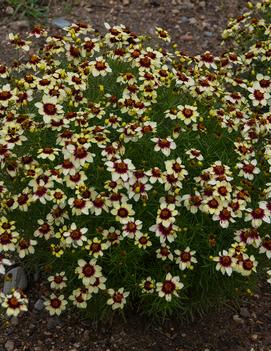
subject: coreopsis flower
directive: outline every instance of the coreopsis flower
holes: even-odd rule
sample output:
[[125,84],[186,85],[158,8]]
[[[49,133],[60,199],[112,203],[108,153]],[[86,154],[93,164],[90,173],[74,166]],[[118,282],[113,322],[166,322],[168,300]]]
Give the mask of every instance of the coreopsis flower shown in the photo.
[[88,229],[86,228],[77,228],[77,225],[74,223],[72,223],[69,229],[63,233],[63,237],[67,246],[71,246],[75,248],[80,247],[82,247],[87,240],[87,237],[84,235],[87,233]]
[[90,209],[90,212],[97,216],[101,215],[102,211],[108,212],[109,211],[110,201],[104,196],[102,196],[95,192],[93,192],[91,196],[91,200],[92,206]]
[[19,239],[19,233],[15,232],[17,231],[11,231],[7,230],[1,233],[0,231],[0,252],[15,251],[17,243]]
[[177,214],[178,216],[178,212],[175,208],[175,205],[173,204],[169,204],[163,203],[165,204],[161,204],[159,210],[158,208],[157,217],[157,223],[161,224],[166,227],[167,227],[175,222],[176,218]]
[[167,241],[169,242],[173,242],[177,236],[177,231],[179,228],[175,225],[171,223],[170,225],[166,227],[161,223],[156,223],[149,228],[150,231],[155,232],[156,236],[159,238],[161,243],[163,243]]
[[246,245],[251,245],[257,248],[260,246],[262,241],[258,230],[255,228],[244,228],[246,229],[242,229],[235,231],[234,236],[235,234],[234,238],[237,242],[242,243]]
[[106,167],[107,165],[107,169],[111,174],[113,182],[114,181],[118,181],[118,179],[122,179],[125,183],[131,177],[133,169],[135,171],[135,167],[129,159],[125,159],[122,161],[123,160],[118,160],[114,162],[110,161],[105,162]]
[[257,160],[255,159],[251,160],[244,160],[236,165],[236,167],[240,170],[238,175],[241,177],[244,177],[245,179],[252,180],[254,179],[254,176],[260,173],[260,169],[257,166]]
[[91,300],[92,295],[89,290],[88,288],[84,287],[85,288],[80,288],[73,290],[72,294],[69,296],[69,300],[71,300],[73,304],[74,305],[79,308],[84,309],[87,307],[87,302],[90,298]]
[[171,152],[171,150],[175,150],[176,149],[176,145],[172,138],[168,137],[166,138],[154,138],[150,139],[155,143],[154,151],[161,151],[165,156],[169,156]]
[[111,306],[113,310],[119,309],[123,309],[125,304],[126,304],[126,299],[129,295],[131,293],[127,291],[126,293],[124,290],[124,288],[121,288],[117,290],[112,289],[108,289],[107,291],[110,297],[107,301],[107,304]]
[[203,157],[201,151],[197,149],[193,148],[186,150],[186,152],[185,152],[189,157],[191,160],[195,159],[199,161],[203,161]]
[[144,293],[149,294],[154,293],[155,289],[155,280],[153,279],[150,276],[144,279],[143,279],[139,285],[139,286],[141,289],[142,293]]
[[39,149],[38,150],[38,156],[36,157],[43,159],[47,159],[51,161],[54,161],[60,150],[56,148],[46,147],[45,148]]
[[91,203],[88,199],[80,198],[82,197],[79,197],[75,198],[71,198],[68,200],[68,204],[70,205],[72,212],[73,215],[75,215],[79,216],[83,214],[88,215],[91,207]]
[[96,277],[95,283],[93,283],[93,284],[89,286],[89,290],[91,294],[92,293],[96,294],[101,290],[105,290],[106,288],[106,284],[104,283],[108,280],[103,276],[99,277]]
[[89,255],[94,257],[97,258],[104,255],[104,251],[107,250],[110,245],[104,242],[102,242],[102,240],[96,237],[94,237],[94,238],[87,241],[87,245],[85,247],[86,250],[88,251]]
[[50,123],[53,117],[55,117],[59,115],[64,111],[62,111],[62,107],[58,102],[57,97],[52,97],[47,95],[43,95],[42,102],[38,102],[34,104],[38,109],[38,113],[43,117],[43,121],[46,123]]
[[185,105],[185,106],[180,105],[176,107],[178,108],[177,119],[179,119],[184,122],[185,125],[188,125],[192,123],[192,122],[196,123],[198,118],[199,114],[197,111],[197,107],[189,105]]
[[250,92],[249,97],[252,102],[252,105],[255,106],[266,106],[271,98],[271,96],[269,92],[255,87],[250,87],[246,89]]
[[54,274],[56,275],[50,276],[49,275],[48,280],[50,284],[50,288],[54,290],[60,290],[64,289],[67,286],[66,281],[67,283],[67,278],[64,271],[63,271],[59,273]]
[[268,277],[267,281],[270,285],[271,283],[271,270],[268,270],[267,273]]
[[231,207],[225,207],[221,209],[219,213],[214,213],[212,217],[213,220],[215,221],[219,221],[220,226],[223,228],[228,228],[229,224],[235,222],[234,218],[233,217],[234,215],[232,210]]
[[118,221],[122,224],[126,224],[131,218],[135,214],[135,210],[134,212],[132,205],[124,202],[119,203],[119,202],[113,204],[115,205],[111,211],[112,215],[114,215],[117,221]]
[[183,283],[180,282],[180,277],[178,276],[174,276],[174,277],[169,273],[167,273],[167,274],[164,281],[156,283],[156,291],[158,292],[158,296],[162,298],[165,298],[167,302],[171,301],[173,296],[179,297],[179,291],[184,287]]
[[96,280],[96,278],[102,276],[102,267],[96,264],[96,259],[93,259],[88,262],[82,259],[78,259],[78,266],[75,270],[75,273],[78,274],[79,278],[82,279],[83,284],[87,287],[90,285],[94,284]]
[[271,240],[270,236],[265,236],[262,241],[261,245],[259,249],[259,253],[265,253],[268,259],[271,259]]
[[26,256],[30,254],[34,254],[35,250],[34,246],[38,245],[37,244],[37,241],[32,239],[20,238],[18,242],[17,243],[17,251],[19,255],[20,258],[24,258]]
[[169,246],[165,244],[161,244],[161,245],[156,251],[156,257],[164,261],[164,260],[169,259],[171,261],[173,261],[173,256],[170,250],[170,248]]
[[179,250],[175,250],[174,252],[177,256],[175,259],[176,262],[179,266],[180,270],[184,270],[188,268],[192,268],[194,263],[197,263],[197,259],[194,256],[196,252],[197,251],[192,250],[191,251],[189,247],[186,247],[186,249],[181,251]]
[[149,235],[144,233],[137,233],[135,236],[135,242],[134,240],[135,245],[139,247],[140,248],[146,249],[150,246],[152,246],[152,241],[150,239]]
[[58,296],[53,293],[50,296],[44,303],[45,308],[49,313],[51,316],[56,315],[60,316],[59,315],[66,309],[67,302],[68,303],[65,299],[64,295],[60,295]]
[[65,219],[69,219],[69,216],[66,209],[65,210],[65,205],[61,203],[62,204],[54,205],[51,210],[48,214],[47,213],[46,219],[49,225],[55,224],[56,226],[60,225],[64,223]]
[[150,170],[144,173],[149,177],[149,182],[152,184],[157,183],[155,182],[163,183],[163,174],[159,167],[155,167]]
[[138,220],[136,220],[133,218],[131,218],[128,222],[123,225],[122,230],[122,236],[124,237],[128,237],[132,239],[136,238],[135,237],[135,235],[141,234],[142,225],[142,221]]
[[219,252],[219,256],[214,257],[211,259],[215,262],[217,262],[216,266],[216,270],[221,272],[224,276],[226,273],[229,277],[231,275],[236,266],[236,259],[231,256],[226,250],[221,251],[223,252]]
[[199,192],[195,192],[195,195],[191,194],[186,194],[181,197],[181,201],[183,201],[184,206],[192,213],[194,214],[198,212],[198,210],[200,207],[202,202],[202,198]]
[[170,42],[171,39],[168,32],[162,28],[161,27],[157,27],[156,26],[155,31],[158,37],[164,41],[169,42]]
[[121,231],[116,229],[116,228],[111,226],[108,230],[103,230],[101,234],[102,234],[103,238],[107,241],[105,243],[108,247],[110,246],[114,246],[119,244],[122,239],[123,241],[123,236],[121,235]]
[[8,316],[12,316],[16,317],[22,312],[24,312],[28,310],[28,300],[27,298],[22,291],[16,290],[14,290],[14,291],[7,295],[2,294],[1,292],[0,295],[1,306],[5,309]]
[[25,51],[29,51],[30,47],[31,41],[27,41],[23,40],[19,34],[16,34],[10,33],[8,37],[11,44],[14,44],[17,49],[21,49]]
[[6,271],[5,270],[5,266],[11,266],[12,264],[11,260],[5,257],[3,253],[0,253],[0,275],[4,275]]
[[54,255],[56,258],[60,258],[64,253],[64,249],[63,244],[51,244],[50,247],[50,251],[53,257]]
[[256,272],[256,268],[258,264],[258,263],[253,255],[249,256],[247,254],[243,254],[242,260],[238,261],[238,263],[235,267],[235,270],[239,273],[244,276],[249,276],[252,272]]
[[218,197],[206,197],[208,198],[203,198],[202,202],[200,206],[201,211],[208,214],[215,215],[217,216],[223,209],[223,201]]
[[[178,180],[182,181],[188,174],[187,170],[186,170],[184,165],[183,165],[181,160],[179,156],[177,159],[169,160],[165,161],[165,166],[167,175],[171,175],[172,174],[178,178]],[[167,179],[168,181],[168,178]]]
[[90,70],[93,76],[95,77],[99,76],[103,76],[103,77],[109,73],[113,72],[109,65],[103,57],[100,56],[95,59],[95,61],[90,61]]
[[262,224],[262,222],[268,223],[268,225],[271,221],[270,215],[264,206],[260,204],[260,206],[254,209],[248,208],[246,210],[244,221],[251,221],[251,225],[256,228],[260,227]]
[[34,232],[34,236],[40,238],[45,238],[43,239],[48,240],[53,236],[54,230],[54,229],[52,225],[46,222],[41,219],[38,220],[39,228]]

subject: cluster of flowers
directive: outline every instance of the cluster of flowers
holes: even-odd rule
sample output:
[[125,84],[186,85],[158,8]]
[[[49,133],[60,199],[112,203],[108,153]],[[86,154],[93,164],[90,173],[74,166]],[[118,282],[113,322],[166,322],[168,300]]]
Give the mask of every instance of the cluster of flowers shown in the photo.
[[[31,262],[31,256],[43,264],[49,274],[48,285],[52,292],[46,297],[45,306],[51,315],[60,314],[69,303],[79,308],[86,308],[96,296],[114,309],[122,309],[131,296],[153,296],[153,303],[162,301],[166,303],[187,298],[186,287],[197,283],[202,271],[208,270],[215,275],[213,268],[229,276],[242,275],[245,279],[260,266],[257,257],[263,256],[262,270],[266,267],[271,255],[271,185],[270,181],[271,161],[271,123],[270,106],[271,82],[267,67],[270,62],[270,24],[263,19],[252,24],[261,32],[261,42],[253,43],[247,52],[228,52],[216,58],[209,51],[194,57],[186,56],[177,50],[173,53],[164,49],[144,48],[144,38],[130,31],[124,26],[106,26],[108,32],[102,37],[89,25],[77,23],[66,29],[66,35],[49,35],[40,27],[35,27],[30,36],[39,38],[44,44],[40,52],[11,67],[0,65],[0,212],[0,273],[5,274],[5,266],[10,265],[13,258]],[[0,298],[9,315],[15,315],[26,309],[27,299],[23,292],[13,291]],[[17,49],[27,53],[32,42],[11,34],[10,41]],[[166,42],[170,42],[169,34],[161,28],[156,29],[158,37]],[[270,9],[270,0],[257,7],[264,14]],[[247,21],[252,14],[248,13],[242,17]]]

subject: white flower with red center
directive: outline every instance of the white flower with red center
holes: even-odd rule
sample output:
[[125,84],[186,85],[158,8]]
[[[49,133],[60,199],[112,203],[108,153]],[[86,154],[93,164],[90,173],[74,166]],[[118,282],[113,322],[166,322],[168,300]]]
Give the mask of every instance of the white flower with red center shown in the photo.
[[116,229],[117,228],[111,227],[107,230],[103,230],[102,233],[102,235],[105,240],[107,240],[106,243],[109,246],[107,247],[112,246],[118,245],[123,238],[121,234],[121,231]]
[[265,253],[268,259],[271,259],[271,240],[270,236],[266,236],[262,241],[261,245],[259,249],[259,253]]
[[263,74],[259,73],[256,76],[256,78],[257,80],[253,82],[253,88],[257,89],[270,91],[271,89],[271,81],[270,76],[266,75],[264,76]]
[[227,274],[229,277],[232,273],[233,269],[235,269],[236,263],[236,259],[231,256],[226,250],[221,251],[223,252],[219,252],[219,256],[214,257],[212,258],[214,262],[217,262],[216,266],[216,270],[218,271],[220,270],[223,275]]
[[160,208],[158,209],[157,216],[157,221],[158,225],[160,222],[163,226],[167,227],[174,223],[178,214],[178,212],[175,208],[175,205],[173,204],[161,204]]
[[137,233],[135,236],[134,244],[140,248],[143,248],[144,250],[151,246],[152,246],[152,241],[150,239],[149,235],[145,233]]
[[249,276],[252,272],[256,272],[256,268],[258,264],[258,263],[253,255],[249,256],[247,254],[243,254],[242,260],[238,261],[238,263],[235,268],[235,270],[243,276]]
[[133,182],[129,182],[132,184],[128,187],[128,195],[129,199],[133,198],[136,202],[140,200],[141,199],[146,199],[148,198],[148,194],[147,193],[152,187],[152,185],[148,184],[145,182],[137,180],[133,180]]
[[34,232],[34,236],[40,238],[45,238],[43,239],[48,240],[53,236],[54,232],[54,229],[52,225],[46,222],[41,219],[38,220],[39,228]]
[[32,202],[32,197],[30,189],[27,186],[21,193],[16,196],[16,199],[13,205],[13,209],[19,208],[18,209],[25,212],[29,210],[28,209],[30,205]]
[[260,207],[254,209],[248,208],[246,210],[248,213],[245,214],[245,216],[244,220],[247,221],[251,221],[251,225],[256,228],[260,227],[261,226],[263,221],[266,223],[270,224],[271,220],[269,212],[266,209],[263,205],[258,206]]
[[50,190],[49,193],[50,197],[50,201],[52,201],[56,204],[61,204],[65,205],[66,203],[67,198],[66,194],[60,189],[58,188],[56,189]]
[[135,237],[135,235],[141,234],[142,225],[142,221],[138,220],[133,219],[135,218],[130,218],[130,220],[122,226],[122,236],[124,237],[128,237],[132,239],[136,238]]
[[74,189],[79,186],[84,184],[85,180],[87,180],[87,177],[84,171],[80,171],[78,172],[73,173],[75,174],[70,174],[64,177],[64,181],[65,181],[68,188]]
[[58,226],[64,223],[65,219],[69,219],[69,215],[66,209],[65,208],[64,204],[60,204],[58,205],[54,205],[50,212],[50,213],[47,214],[46,219],[50,225],[54,224]]
[[155,182],[163,183],[163,174],[159,167],[155,167],[150,170],[144,173],[149,177],[149,182],[152,184],[157,183]]
[[63,113],[62,107],[59,103],[58,105],[58,101],[57,97],[52,97],[47,95],[43,95],[42,102],[38,102],[34,105],[38,108],[38,112],[42,117],[43,115],[43,121],[46,123],[50,123],[53,117],[55,117]]
[[205,66],[206,68],[211,69],[209,68],[217,69],[217,66],[215,62],[215,57],[209,52],[211,51],[206,51],[201,55],[196,57],[199,61],[198,66],[201,67]]
[[107,165],[107,170],[111,173],[113,182],[114,181],[118,181],[116,180],[121,179],[125,182],[131,177],[132,173],[132,171],[136,169],[135,168],[131,161],[132,160],[126,159],[122,160],[118,160],[114,162],[111,161],[105,162],[106,167]]
[[51,199],[50,193],[48,187],[47,187],[44,185],[38,185],[33,192],[32,199],[33,202],[35,202],[38,200],[43,204],[45,205],[47,201],[50,201]]
[[35,250],[34,246],[38,245],[37,244],[37,241],[32,239],[20,238],[18,242],[17,243],[17,251],[19,255],[20,258],[24,258],[26,256],[30,254],[34,254]]
[[161,244],[161,245],[156,251],[156,257],[164,261],[164,260],[168,259],[172,261],[173,261],[173,256],[170,250],[170,248],[169,246],[165,244]]
[[150,231],[155,232],[156,236],[160,239],[160,241],[162,244],[166,242],[166,241],[170,242],[170,243],[174,241],[177,236],[177,230],[179,230],[179,228],[175,225],[171,223],[168,227],[165,227],[162,223],[158,223],[153,225],[149,228]]
[[165,118],[170,118],[171,120],[175,120],[177,119],[178,109],[174,107],[171,108],[165,111]]
[[76,89],[78,89],[82,91],[86,90],[86,83],[83,78],[83,76],[81,76],[77,73],[71,72],[67,72],[67,75],[65,81],[68,85],[70,85]]
[[90,69],[93,76],[95,77],[99,76],[103,76],[103,77],[109,73],[113,72],[112,71],[110,67],[106,61],[103,57],[100,56],[95,59],[95,61],[90,61]]
[[99,193],[94,192],[93,194],[92,192],[91,200],[92,206],[90,210],[91,213],[97,216],[101,215],[102,211],[108,212],[109,211],[110,201],[104,196],[97,194]]
[[64,271],[63,271],[59,273],[54,274],[56,275],[50,276],[49,275],[48,280],[50,284],[50,288],[54,290],[60,290],[64,289],[67,286],[66,281],[67,283],[67,278]]
[[181,201],[182,200],[184,205],[190,212],[194,214],[198,212],[198,210],[200,207],[202,202],[202,198],[199,192],[195,192],[195,194],[186,194],[181,197]]
[[219,214],[223,208],[223,201],[221,201],[221,199],[217,197],[206,197],[208,198],[203,198],[202,204],[200,206],[201,211],[208,214],[215,215],[219,215]]
[[12,264],[11,260],[6,258],[3,253],[0,253],[0,275],[4,275],[6,271],[5,270],[5,266],[11,266]]
[[246,244],[247,245],[251,245],[257,248],[261,245],[262,240],[260,236],[259,231],[255,228],[244,228],[246,229],[241,229],[234,232],[234,238],[237,242]]
[[260,169],[257,166],[257,161],[258,160],[254,159],[249,161],[248,160],[244,160],[236,165],[239,170],[240,170],[238,175],[241,177],[244,177],[245,179],[252,180],[254,179],[254,176],[260,173]]
[[127,203],[118,203],[120,202],[114,203],[114,206],[111,211],[112,215],[114,215],[116,219],[116,221],[120,222],[121,224],[125,224],[129,222],[135,213],[135,212],[133,209],[132,205],[131,205]]
[[86,247],[85,245],[85,248],[88,252],[89,255],[94,257],[97,258],[104,255],[104,251],[107,250],[110,245],[106,243],[102,242],[102,240],[96,237],[92,238],[94,239],[88,240]]
[[15,251],[16,246],[19,238],[19,233],[15,232],[17,231],[11,231],[7,230],[0,233],[0,252],[14,251]]
[[63,150],[64,159],[65,158],[69,159],[75,166],[77,168],[79,168],[83,166],[87,163],[92,163],[94,158],[92,158],[96,155],[91,153],[87,150],[86,144],[85,146],[79,145],[68,144]]
[[220,226],[223,228],[228,228],[229,224],[235,222],[234,217],[233,219],[234,214],[232,211],[231,207],[223,207],[218,214],[213,214],[212,219],[215,221],[219,221]]
[[181,181],[188,175],[188,173],[185,168],[180,158],[178,157],[177,159],[169,160],[165,161],[165,163],[166,173],[169,175],[173,174],[175,176]]
[[111,306],[113,310],[119,309],[123,309],[125,304],[126,304],[126,298],[129,296],[130,292],[126,292],[125,293],[124,288],[121,288],[117,290],[112,289],[108,289],[107,291],[110,297],[107,301],[107,304]]
[[176,144],[173,140],[172,138],[168,137],[166,138],[152,138],[151,141],[152,141],[156,144],[154,148],[154,151],[159,152],[157,151],[161,151],[165,156],[169,156],[171,152],[171,151],[176,149]]
[[267,272],[268,280],[267,278],[267,283],[271,284],[271,270],[268,270]]
[[90,201],[91,200],[78,197],[76,198],[71,198],[68,200],[68,204],[70,205],[72,212],[73,216],[74,215],[80,216],[82,214],[88,215],[91,207],[92,206]]
[[85,309],[87,306],[87,302],[90,298],[91,300],[92,295],[89,291],[89,289],[84,287],[85,288],[80,288],[73,290],[72,294],[69,296],[69,300],[72,301],[73,305],[74,305],[78,308]]
[[171,40],[171,39],[168,32],[162,28],[161,27],[157,27],[156,26],[155,31],[159,38],[163,40],[163,41],[170,42]]
[[86,242],[87,241],[87,237],[84,235],[87,233],[88,229],[86,228],[77,228],[76,224],[74,223],[72,223],[68,231],[67,231],[63,233],[63,237],[66,243],[70,248],[71,246],[75,248],[80,247],[82,247],[85,241]]
[[266,106],[268,103],[271,97],[269,92],[263,89],[261,89],[254,87],[250,87],[246,89],[250,92],[249,97],[252,102],[253,106]]
[[254,148],[252,144],[246,141],[242,141],[244,142],[234,142],[235,148],[235,152],[240,156],[238,157],[242,159],[246,159],[248,160],[254,157],[255,157],[255,153]]
[[174,252],[177,256],[175,259],[176,263],[179,265],[180,270],[184,270],[188,268],[192,269],[194,263],[197,263],[197,259],[194,256],[196,252],[197,251],[192,250],[191,251],[189,247],[186,247],[186,249],[182,251],[178,250],[175,250]]
[[10,85],[8,84],[4,84],[0,89],[0,107],[6,108],[10,102],[14,100],[15,96],[14,97],[14,93],[11,89]]
[[78,274],[79,278],[82,279],[83,284],[88,287],[90,285],[94,284],[96,280],[97,277],[101,277],[102,275],[102,267],[96,264],[96,259],[93,259],[88,262],[82,259],[78,259],[78,266],[75,270],[75,273]]
[[50,295],[50,296],[44,303],[45,308],[49,313],[51,316],[56,315],[60,316],[59,315],[66,309],[66,306],[68,302],[65,300],[64,295],[60,295],[58,296],[54,293]]
[[169,273],[167,273],[167,274],[164,281],[162,282],[158,282],[156,285],[156,291],[158,292],[158,296],[162,298],[165,298],[167,302],[171,301],[173,296],[179,297],[179,291],[184,287],[183,283],[180,282],[180,277],[178,276],[174,276],[174,277]]
[[185,152],[189,157],[191,160],[195,159],[199,161],[203,161],[203,157],[201,151],[197,149],[193,148],[186,150],[186,152]]
[[28,310],[28,300],[24,294],[23,292],[15,290],[9,294],[6,295],[2,293],[0,293],[0,297],[1,305],[6,311],[7,316],[12,316],[16,317],[22,312],[24,312]]
[[39,149],[38,150],[38,156],[36,157],[43,159],[47,159],[51,161],[54,161],[60,150],[56,148],[46,147],[45,148]]
[[185,125],[188,125],[192,123],[192,122],[196,123],[198,118],[199,114],[197,111],[197,107],[189,105],[184,105],[186,106],[179,105],[178,107],[177,105],[178,111],[177,118],[184,122]]
[[139,285],[139,286],[141,289],[142,293],[144,293],[149,294],[154,292],[155,290],[155,280],[153,279],[150,276],[144,279],[143,279]]
[[106,288],[105,282],[108,280],[103,276],[99,277],[96,277],[96,279],[95,283],[91,285],[88,287],[91,294],[92,293],[96,294],[101,290],[105,290]]
[[213,185],[213,196],[216,197],[220,197],[223,202],[224,205],[228,204],[229,200],[230,201],[232,193],[232,187],[230,183],[231,182],[223,181],[218,181],[214,180],[209,182],[210,185]]

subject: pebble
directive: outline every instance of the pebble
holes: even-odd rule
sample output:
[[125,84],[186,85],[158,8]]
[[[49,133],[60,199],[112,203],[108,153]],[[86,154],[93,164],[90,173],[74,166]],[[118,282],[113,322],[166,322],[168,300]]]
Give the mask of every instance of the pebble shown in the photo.
[[203,8],[206,7],[206,2],[204,1],[200,1],[199,4],[199,6]]
[[205,31],[204,34],[206,37],[213,37],[214,34],[213,33],[209,31]]
[[52,317],[50,319],[49,317],[47,324],[47,328],[50,330],[55,329],[58,324],[58,320],[56,318]]
[[12,23],[12,27],[17,30],[27,30],[29,27],[29,22],[26,20],[17,20],[19,21],[15,21]]
[[193,40],[193,36],[189,34],[185,33],[187,34],[182,35],[180,38],[180,40],[187,42],[192,41]]
[[37,311],[39,311],[43,310],[44,306],[44,300],[41,298],[40,298],[35,302],[34,307]]
[[54,18],[51,23],[55,26],[62,29],[66,27],[72,26],[70,25],[73,24],[69,21],[63,18]]
[[7,6],[5,11],[7,15],[12,15],[14,13],[14,9],[10,6]]
[[122,4],[125,6],[131,5],[130,4],[130,0],[122,0]]
[[12,316],[11,320],[10,321],[11,325],[13,326],[17,326],[19,323],[18,317]]
[[240,324],[244,324],[244,320],[241,318],[239,318],[241,317],[237,314],[233,316],[233,319],[236,323]]
[[5,350],[8,351],[13,351],[15,347],[15,343],[11,340],[8,340],[5,344]]
[[[181,22],[186,23],[190,20],[189,19],[187,16],[181,16]],[[179,10],[178,11],[179,13]]]
[[251,336],[251,340],[256,341],[258,339],[258,335],[256,334],[252,334]]
[[244,318],[246,318],[250,317],[250,313],[247,308],[242,307],[241,309],[240,307],[240,316]]
[[194,17],[193,17],[189,19],[189,23],[193,25],[197,24],[198,22],[198,20]]
[[[11,269],[6,273],[5,278],[3,289],[3,293],[5,294],[9,294],[13,289],[18,290],[16,289],[21,289],[23,290],[27,288],[28,283],[26,273],[24,269],[22,267],[18,266]],[[16,21],[19,22],[21,21]]]

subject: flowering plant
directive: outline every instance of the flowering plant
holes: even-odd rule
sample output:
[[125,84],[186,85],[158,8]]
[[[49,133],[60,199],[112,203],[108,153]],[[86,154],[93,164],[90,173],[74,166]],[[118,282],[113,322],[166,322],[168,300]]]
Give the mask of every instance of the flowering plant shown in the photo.
[[[139,304],[147,313],[165,315],[178,311],[185,313],[195,306],[212,303],[214,298],[228,297],[252,285],[258,273],[265,270],[271,255],[271,187],[270,176],[271,164],[270,67],[270,24],[264,19],[270,7],[270,1],[266,1],[257,7],[263,17],[253,27],[261,26],[261,44],[249,42],[251,55],[246,52],[231,51],[216,57],[209,52],[193,57],[186,56],[177,50],[156,49],[148,45],[147,38],[131,32],[124,26],[106,26],[107,32],[104,36],[98,35],[89,24],[77,23],[66,29],[66,35],[50,35],[38,26],[29,35],[40,39],[43,45],[38,53],[11,67],[0,65],[0,178],[1,209],[0,226],[1,274],[11,256],[31,268],[37,263],[48,278],[48,289],[53,290],[46,298],[45,307],[51,315],[58,315],[70,305],[89,310],[91,315],[104,316],[105,311],[122,309],[127,305]],[[2,298],[2,304],[9,314],[17,314],[27,300],[25,296],[12,293]],[[10,34],[10,41],[26,55],[32,42]],[[170,42],[168,32],[157,27],[157,36],[166,43]],[[252,15],[248,12],[243,19],[248,22]]]

